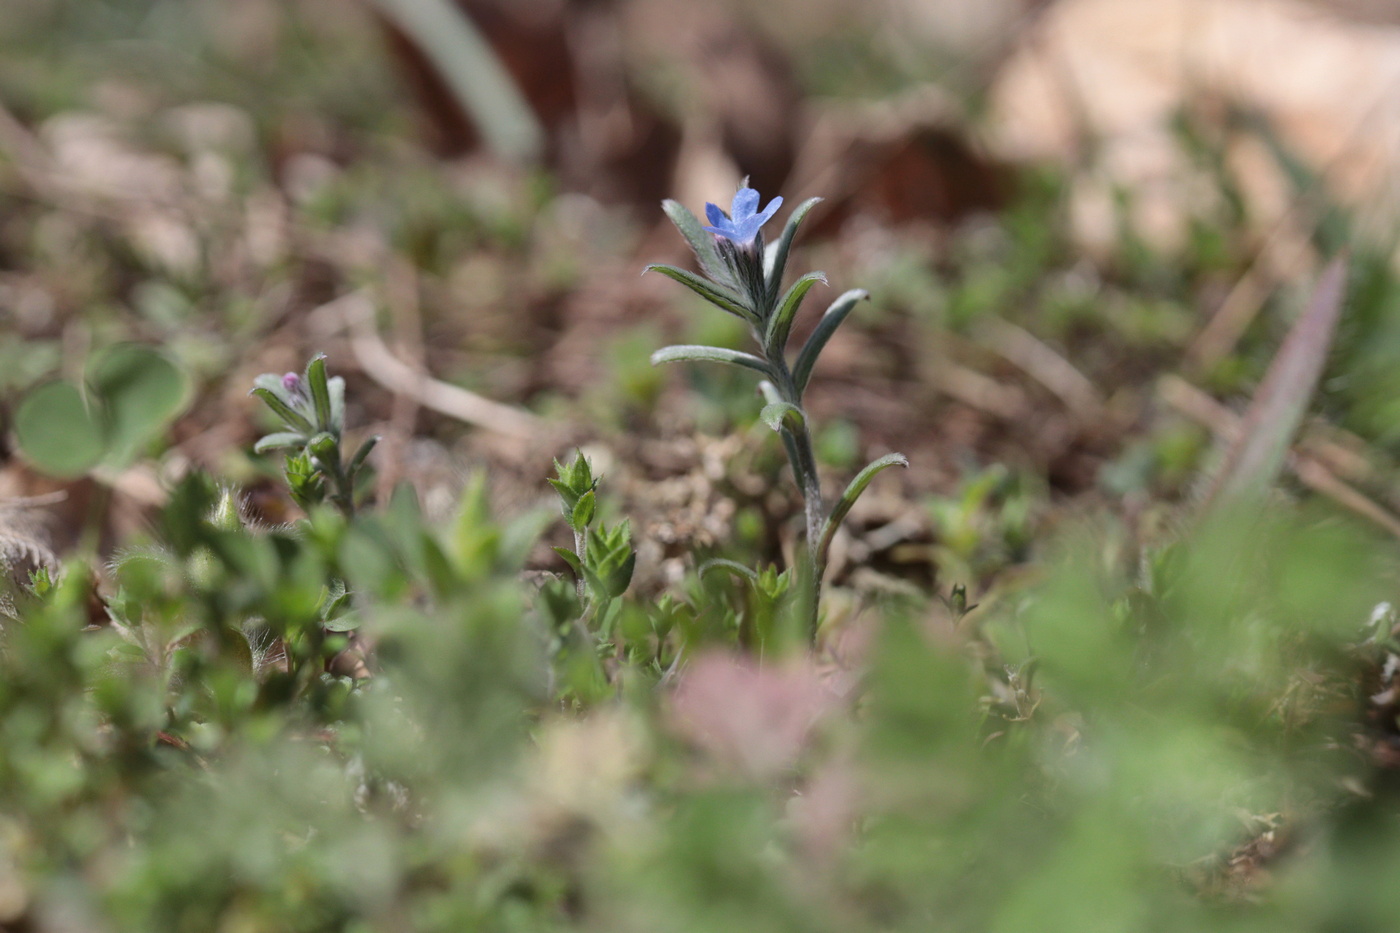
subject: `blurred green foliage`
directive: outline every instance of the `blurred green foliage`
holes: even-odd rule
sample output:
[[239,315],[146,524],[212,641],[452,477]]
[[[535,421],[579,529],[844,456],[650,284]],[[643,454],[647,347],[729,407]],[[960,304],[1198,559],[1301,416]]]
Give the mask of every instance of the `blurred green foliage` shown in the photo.
[[[1396,548],[1323,507],[1278,496],[1264,510],[1193,525],[1184,507],[1209,445],[1202,428],[1146,417],[1098,478],[1107,496],[1150,500],[1148,519],[1042,520],[1055,501],[1042,474],[1022,466],[976,466],[910,511],[928,515],[939,578],[969,586],[944,602],[925,594],[832,612],[826,639],[810,656],[765,504],[735,488],[737,545],[693,557],[685,577],[639,593],[629,586],[642,543],[593,476],[572,476],[569,514],[581,581],[525,569],[550,515],[494,516],[489,477],[469,481],[453,516],[430,520],[406,486],[385,502],[337,510],[306,496],[307,513],[272,529],[247,521],[224,477],[188,476],[141,539],[125,541],[100,574],[78,559],[64,571],[0,584],[0,931],[39,931],[707,931],[1391,931],[1400,912],[1397,683]],[[240,45],[236,4],[190,0],[11,0],[0,20],[0,95],[29,126],[70,110],[94,110],[128,78],[156,97],[136,107],[143,144],[175,150],[156,115],[187,100],[226,100],[252,116],[260,155],[233,159],[235,198],[287,169],[272,153],[313,152],[315,172],[285,183],[292,220],[310,240],[360,226],[381,232],[384,249],[432,277],[448,278],[463,254],[482,255],[464,290],[473,301],[514,309],[520,281],[565,288],[591,259],[566,240],[533,271],[519,272],[552,191],[540,177],[538,199],[452,183],[416,149],[383,166],[345,151],[410,149],[392,134],[412,117],[386,76],[375,33],[290,3],[274,34]],[[5,266],[44,279],[58,304],[50,309],[6,279],[40,338],[0,338],[0,372],[20,453],[46,473],[72,475],[126,465],[155,449],[199,378],[221,372],[281,324],[285,290],[322,298],[321,255],[280,254],[232,286],[206,268],[163,270],[108,224],[6,190],[0,237]],[[920,347],[975,340],[980,323],[1004,316],[1068,355],[1107,396],[1177,364],[1204,286],[1240,272],[1243,216],[1231,190],[1219,215],[1197,219],[1186,256],[1169,264],[1130,238],[1101,268],[1088,268],[1069,244],[1061,180],[1030,175],[1008,211],[954,230],[944,251],[914,245],[865,260],[875,299],[867,320],[911,322]],[[1321,405],[1380,449],[1398,449],[1396,279],[1388,257],[1361,252],[1354,261],[1351,303]],[[644,358],[657,339],[649,323],[614,342],[602,402],[622,429],[655,405],[664,388]],[[692,421],[711,434],[756,427],[751,379],[725,368],[688,367]],[[882,94],[901,79],[855,32],[834,37],[807,65],[811,87]],[[1201,379],[1226,394],[1255,385],[1297,303],[1285,287],[1231,355]],[[835,420],[816,439],[823,463],[846,472],[861,460],[861,430]],[[687,341],[739,347],[745,334],[734,319],[688,315]],[[752,441],[731,469],[771,478],[782,468],[779,452]],[[345,285],[379,273],[372,253],[344,255]],[[717,653],[733,677],[693,700]],[[458,299],[425,289],[427,320]],[[73,345],[106,348],[87,362],[64,355]]]
[[[1363,723],[1362,670],[1380,670],[1395,645],[1385,613],[1367,630],[1371,608],[1394,591],[1396,549],[1329,513],[1292,508],[1219,519],[1137,552],[1115,524],[1066,530],[1038,583],[950,625],[917,604],[888,605],[861,686],[805,709],[818,730],[766,773],[733,769],[714,736],[735,728],[732,751],[756,756],[779,742],[778,721],[746,720],[744,678],[701,708],[712,733],[677,732],[687,667],[706,644],[731,642],[780,664],[805,638],[763,636],[781,617],[786,575],[713,566],[692,591],[637,603],[587,574],[595,612],[581,616],[572,585],[528,591],[516,576],[540,523],[493,520],[484,483],[472,484],[450,523],[428,523],[406,489],[382,509],[349,515],[322,506],[289,528],[248,527],[232,494],[197,474],[179,485],[149,541],[118,556],[99,612],[81,568],[23,587],[0,635],[1,922],[52,930],[72,916],[99,930],[685,929],[789,930],[1382,929],[1395,905],[1384,875],[1400,866],[1400,829],[1374,747],[1393,741],[1395,720]],[[989,470],[938,510],[949,548],[1017,528],[1015,479]],[[594,560],[593,479],[580,456],[556,480]],[[1275,841],[1271,885],[1234,876],[1231,855],[1264,837]],[[762,694],[771,718],[792,699],[780,692]],[[673,667],[683,682],[674,704],[664,698]]]
[[160,351],[137,344],[118,344],[96,355],[87,368],[86,378],[81,386],[65,380],[49,381],[29,391],[15,407],[15,433],[24,456],[43,472],[58,476],[78,476],[99,465],[117,470],[129,464],[179,414],[190,392],[185,374]]

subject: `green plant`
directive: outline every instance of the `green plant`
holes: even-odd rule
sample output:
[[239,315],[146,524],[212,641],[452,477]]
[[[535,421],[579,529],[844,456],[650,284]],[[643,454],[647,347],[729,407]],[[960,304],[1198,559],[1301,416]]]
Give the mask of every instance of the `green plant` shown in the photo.
[[92,356],[81,384],[62,379],[46,382],[28,391],[15,410],[15,430],[20,450],[38,469],[55,476],[76,477],[96,468],[118,470],[130,464],[172,422],[184,406],[190,389],[185,375],[163,352],[138,344],[120,344]]
[[361,473],[369,454],[380,439],[378,435],[367,437],[347,460],[343,456],[345,406],[343,377],[327,377],[325,355],[318,355],[311,360],[303,375],[288,373],[281,376],[269,373],[257,377],[252,394],[260,398],[282,422],[284,429],[264,436],[255,444],[255,452],[262,453],[279,449],[298,451],[287,456],[284,471],[292,497],[305,509],[328,499],[347,516],[354,515]]
[[794,477],[804,499],[806,553],[802,569],[810,638],[818,636],[820,594],[831,541],[858,497],[881,470],[894,465],[909,465],[902,454],[889,454],[870,463],[853,479],[828,512],[825,507],[803,397],[819,355],[837,329],[866,293],[860,290],[847,291],[829,307],[790,365],[786,350],[794,319],[807,293],[826,276],[820,272],[805,273],[783,292],[782,283],[790,250],[800,223],[821,199],[811,198],[794,210],[778,240],[767,249],[760,229],[783,203],[778,197],[759,213],[759,193],[745,184],[735,195],[730,213],[707,203],[708,226],[702,226],[690,211],[676,201],[664,201],[664,210],[693,249],[705,277],[674,266],[655,264],[647,266],[681,283],[712,304],[746,322],[759,349],[756,354],[720,347],[693,345],[669,346],[653,353],[652,363],[688,361],[719,362],[753,370],[763,377],[759,387],[767,404],[761,414],[763,421],[781,436]]

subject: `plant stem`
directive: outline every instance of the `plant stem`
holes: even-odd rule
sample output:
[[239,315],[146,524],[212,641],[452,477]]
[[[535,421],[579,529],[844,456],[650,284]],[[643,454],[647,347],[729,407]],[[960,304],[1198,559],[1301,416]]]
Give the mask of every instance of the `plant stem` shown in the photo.
[[804,413],[803,425],[793,433],[793,448],[797,455],[798,463],[794,463],[794,472],[799,472],[799,483],[803,495],[806,524],[806,557],[810,578],[808,598],[810,602],[808,609],[808,629],[810,641],[815,642],[819,621],[819,605],[825,566],[818,549],[825,517],[825,513],[810,435],[806,426]]
[[818,551],[823,528],[826,518],[819,479],[807,416],[785,360],[780,359],[770,361],[778,376],[776,388],[779,397],[796,407],[801,415],[798,428],[784,431],[785,445],[793,472],[804,500],[807,572],[810,578],[807,596],[810,602],[808,609],[808,638],[815,643],[819,621],[819,604],[825,567],[823,557]]
[[[573,529],[574,551],[578,558],[581,566],[585,560],[586,538],[586,530]],[[576,590],[581,602],[586,602],[586,582],[584,576],[581,572],[576,575]]]

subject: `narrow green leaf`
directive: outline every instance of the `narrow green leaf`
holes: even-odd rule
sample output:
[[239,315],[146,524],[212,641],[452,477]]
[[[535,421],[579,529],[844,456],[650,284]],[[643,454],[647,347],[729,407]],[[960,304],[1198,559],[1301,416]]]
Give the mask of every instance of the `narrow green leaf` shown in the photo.
[[330,429],[337,434],[343,433],[345,416],[345,383],[342,377],[336,376],[328,379],[328,389],[330,400],[330,408],[331,414]]
[[856,501],[878,473],[891,466],[897,465],[908,468],[908,460],[903,454],[892,453],[879,458],[868,465],[852,480],[836,503],[824,525],[816,553],[817,565],[824,566],[826,558],[832,539]]
[[363,465],[370,453],[381,439],[381,435],[372,435],[364,440],[352,458],[347,471],[349,475],[353,477]]
[[547,134],[521,87],[487,37],[464,7],[448,0],[374,0],[374,5],[420,50],[487,144],[507,164],[535,162],[542,156]]
[[287,426],[308,434],[313,433],[315,429],[311,422],[299,412],[286,403],[278,394],[263,386],[258,386],[250,392],[261,399]]
[[282,382],[283,377],[273,373],[263,373],[254,378],[254,386],[267,389],[275,394],[289,405],[295,404],[295,400],[285,388]]
[[793,210],[779,239],[770,247],[765,256],[765,272],[769,296],[774,298],[778,295],[791,246],[799,226],[813,207],[823,199],[819,197],[814,197],[805,201]]
[[304,434],[292,432],[279,432],[264,436],[254,445],[254,453],[261,454],[274,450],[304,446],[307,440]]
[[698,345],[677,345],[663,348],[653,353],[650,360],[653,365],[670,362],[689,361],[716,362],[727,363],[755,370],[770,379],[777,378],[766,361],[754,355],[730,349]]
[[827,309],[817,326],[800,351],[793,369],[794,384],[799,397],[804,392],[818,357],[828,341],[859,301],[869,298],[869,293],[860,289],[845,292]]
[[808,291],[818,282],[828,283],[823,272],[810,272],[797,279],[784,295],[768,324],[765,340],[766,352],[770,358],[776,358],[782,354],[788,338],[795,315]]
[[325,354],[318,354],[308,364],[306,372],[306,381],[313,404],[318,429],[325,430],[332,426],[332,415],[329,389],[327,384],[326,359]]
[[780,431],[784,429],[795,432],[801,429],[805,421],[802,411],[796,406],[786,402],[781,401],[769,404],[762,409],[760,417],[773,431]]
[[570,517],[579,497],[577,493],[571,489],[569,485],[562,480],[551,478],[546,481],[555,489],[561,500],[562,511],[566,519]]
[[677,267],[663,264],[650,264],[643,270],[643,274],[654,270],[685,285],[714,305],[756,326],[758,322],[757,314],[746,306],[738,294],[729,287],[708,281],[693,273]]
[[697,571],[702,578],[708,576],[713,570],[724,570],[743,578],[754,584],[758,584],[758,574],[750,568],[731,560],[723,559],[714,559],[704,562]]
[[667,199],[662,202],[663,210],[672,221],[695,253],[702,269],[710,278],[726,283],[730,282],[730,275],[719,255],[715,244],[714,235],[705,230],[696,216],[687,208],[675,200]]

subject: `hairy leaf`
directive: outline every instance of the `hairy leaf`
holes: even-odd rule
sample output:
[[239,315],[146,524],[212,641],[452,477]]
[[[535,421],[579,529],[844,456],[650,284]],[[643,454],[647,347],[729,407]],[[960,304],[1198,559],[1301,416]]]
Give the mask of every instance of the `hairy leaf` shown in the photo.
[[785,428],[790,431],[800,430],[805,421],[802,411],[796,406],[786,402],[780,401],[765,406],[760,415],[761,419],[774,431],[780,431]]
[[250,393],[261,399],[288,426],[310,435],[314,431],[314,427],[308,419],[289,405],[277,394],[265,387],[257,386]]
[[662,202],[663,210],[675,225],[695,253],[702,270],[712,279],[722,283],[730,283],[729,273],[719,256],[715,243],[714,235],[705,230],[702,224],[688,208],[676,201],[668,199]]
[[318,427],[324,429],[332,424],[332,415],[329,388],[327,384],[326,359],[325,354],[318,354],[310,362],[307,368],[306,380],[312,400]]
[[812,208],[823,199],[819,197],[814,197],[805,201],[793,210],[778,240],[770,247],[765,258],[765,272],[770,300],[778,295],[790,249],[798,228]]
[[821,272],[812,272],[801,276],[786,292],[769,322],[764,342],[767,355],[771,358],[777,358],[783,353],[795,316],[808,291],[818,282],[826,284],[825,274]]
[[306,435],[294,432],[277,432],[263,437],[254,445],[254,453],[261,454],[274,450],[299,447],[306,443],[307,439]]
[[776,377],[769,364],[759,357],[737,350],[699,345],[676,345],[663,348],[653,353],[650,360],[653,365],[670,362],[689,361],[719,362],[733,364],[754,370],[771,379]]
[[824,564],[832,539],[847,515],[859,497],[878,473],[889,467],[897,465],[908,468],[908,460],[903,454],[892,453],[879,458],[868,465],[852,480],[836,503],[823,528],[816,553],[818,566]]
[[869,297],[869,293],[860,289],[854,289],[846,292],[830,305],[799,353],[793,369],[794,384],[799,397],[804,392],[818,357],[828,341],[850,313],[858,302]]
[[759,322],[756,313],[747,307],[737,293],[728,287],[708,281],[686,270],[663,264],[652,264],[643,269],[643,274],[649,271],[655,270],[685,285],[714,305],[756,326]]

